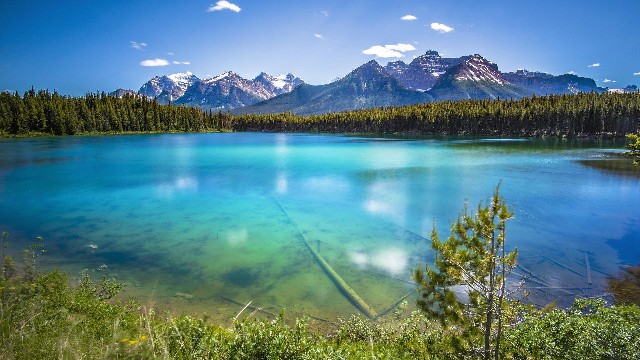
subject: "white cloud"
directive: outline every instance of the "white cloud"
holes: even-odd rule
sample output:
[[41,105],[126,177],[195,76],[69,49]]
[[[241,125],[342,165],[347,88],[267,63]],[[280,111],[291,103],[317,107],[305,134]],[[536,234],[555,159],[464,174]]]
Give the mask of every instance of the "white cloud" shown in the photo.
[[575,74],[575,71],[571,70],[572,71],[568,71],[567,74],[571,74],[571,75]]
[[397,51],[404,52],[416,50],[416,49],[413,45],[409,44],[404,44],[398,43],[400,44],[390,45],[385,45],[386,48]]
[[190,65],[190,62],[188,61],[172,61],[172,64],[177,65]]
[[401,16],[401,20],[406,21],[410,21],[417,20],[417,17],[413,15],[407,14],[409,15],[406,15],[402,17]]
[[431,29],[435,30],[441,33],[445,33],[452,32],[454,29],[455,28],[445,25],[446,24],[436,23],[435,22],[430,24]]
[[640,72],[636,72],[632,74],[635,76],[640,76]]
[[605,79],[602,81],[605,83],[613,83],[617,82],[615,80]]
[[158,58],[154,58],[156,59],[151,59],[145,60],[140,62],[140,65],[147,67],[167,66],[169,63],[167,60]]
[[173,56],[176,55],[172,52],[168,52],[167,55]]
[[376,45],[362,51],[363,54],[369,55],[373,55],[380,58],[399,58],[404,56],[403,53],[409,51],[415,50],[415,46],[408,44],[403,44],[399,43],[394,45],[383,45],[385,46]]
[[363,54],[369,55],[373,55],[377,57],[384,58],[399,58],[403,56],[403,54],[399,52],[379,45],[376,45],[362,51]]
[[130,41],[131,47],[135,49],[142,50],[144,50],[145,47],[147,47],[147,44],[143,42]]
[[600,65],[600,63],[595,63],[593,64],[587,66],[589,67],[599,67]]
[[320,39],[324,39],[324,37],[320,34],[314,34],[314,37]]
[[329,15],[328,11],[321,11],[320,13],[326,17],[329,17]]
[[220,0],[222,1],[217,1],[215,5],[211,5],[207,10],[207,12],[220,11],[225,10],[229,10],[235,12],[240,12],[241,8],[235,4],[229,2],[225,0]]

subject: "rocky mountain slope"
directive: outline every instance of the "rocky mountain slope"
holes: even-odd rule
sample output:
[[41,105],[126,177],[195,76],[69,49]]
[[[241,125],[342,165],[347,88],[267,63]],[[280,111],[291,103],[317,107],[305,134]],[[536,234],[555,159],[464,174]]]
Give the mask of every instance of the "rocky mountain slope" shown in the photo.
[[398,80],[391,76],[376,61],[372,60],[356,69],[341,79],[329,84],[316,86],[310,85],[302,85],[290,92],[248,107],[234,109],[233,114],[291,112],[304,115],[343,111],[385,106],[400,106],[426,102],[434,100],[426,93],[408,89],[400,84]]
[[448,69],[445,73],[440,76],[438,82],[428,92],[437,100],[487,99],[510,98],[519,98],[533,95],[533,93],[526,88],[510,83],[499,70],[497,65],[476,54]]
[[189,72],[154,77],[143,85],[138,92],[140,94],[150,98],[157,98],[158,102],[165,105],[171,101],[175,101],[183,96],[189,86],[200,80],[196,76]]
[[432,88],[441,76],[450,68],[469,58],[468,56],[457,58],[442,58],[437,51],[429,50],[424,54],[415,58],[408,65],[402,61],[390,62],[385,66],[385,70],[391,75],[397,79],[401,84],[410,89],[427,91]]
[[[570,74],[558,75],[522,70],[506,73],[500,72],[498,66],[477,54],[455,58],[442,57],[438,52],[431,50],[407,63],[400,61],[390,62],[384,67],[373,60],[359,67],[344,77],[326,85],[307,85],[299,78],[291,74],[272,76],[263,72],[253,79],[246,79],[233,72],[229,71],[209,79],[200,79],[189,72],[154,77],[141,87],[137,93],[154,99],[163,104],[171,102],[176,104],[214,110],[231,111],[238,114],[251,113],[291,112],[299,114],[313,114],[387,106],[398,106],[433,101],[476,99],[521,98],[535,95],[564,94],[607,90],[597,86],[593,79]],[[133,91],[119,89],[113,95],[120,96]]]
[[[170,102],[180,105],[199,107],[205,109],[228,110],[253,104],[290,91],[305,82],[291,74],[275,77],[263,72],[252,80],[245,79],[233,72],[229,71],[215,77],[207,79],[200,79],[189,72],[154,77],[143,85],[137,93],[150,98],[156,98],[159,103],[166,104]],[[119,93],[124,93],[121,89]]]

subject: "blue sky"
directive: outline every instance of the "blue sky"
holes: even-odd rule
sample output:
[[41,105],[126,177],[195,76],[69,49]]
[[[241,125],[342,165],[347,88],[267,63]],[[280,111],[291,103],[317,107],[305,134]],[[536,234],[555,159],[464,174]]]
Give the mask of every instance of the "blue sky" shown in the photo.
[[571,72],[596,79],[599,85],[613,88],[640,83],[640,0],[540,0],[536,1],[418,0],[377,1],[373,0],[336,1],[330,0],[278,0],[182,1],[170,0],[136,1],[2,1],[0,8],[0,90],[24,91],[32,86],[54,90],[67,95],[81,95],[90,91],[111,91],[117,88],[137,89],[152,76],[189,71],[204,79],[231,69],[246,78],[253,78],[263,71],[275,75],[291,72],[312,84],[324,84],[374,58],[383,65],[389,61],[402,60],[406,62],[430,49],[438,50],[443,56],[454,57],[477,53],[498,64],[502,71],[511,71],[521,68],[559,74]]

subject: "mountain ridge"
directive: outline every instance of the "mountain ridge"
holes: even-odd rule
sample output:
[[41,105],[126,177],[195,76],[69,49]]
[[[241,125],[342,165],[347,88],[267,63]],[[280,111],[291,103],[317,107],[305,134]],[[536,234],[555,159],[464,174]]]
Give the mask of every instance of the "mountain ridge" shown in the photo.
[[[154,77],[143,85],[137,93],[155,99],[160,103],[174,103],[178,105],[197,107],[206,110],[230,111],[234,114],[288,112],[299,114],[319,114],[327,112],[355,110],[373,107],[409,105],[422,102],[473,99],[523,98],[536,95],[573,94],[580,92],[602,92],[608,89],[598,87],[593,79],[570,74],[554,75],[541,72],[522,70],[503,73],[498,69],[498,65],[477,54],[451,58],[442,57],[437,51],[429,50],[424,54],[416,57],[408,64],[402,61],[389,62],[383,67],[374,59],[358,67],[345,76],[327,84],[319,85],[310,85],[291,74],[275,76],[262,72],[252,79],[246,79],[231,71],[206,79],[201,79],[188,72]],[[119,96],[132,93],[131,90],[119,89],[112,94]]]

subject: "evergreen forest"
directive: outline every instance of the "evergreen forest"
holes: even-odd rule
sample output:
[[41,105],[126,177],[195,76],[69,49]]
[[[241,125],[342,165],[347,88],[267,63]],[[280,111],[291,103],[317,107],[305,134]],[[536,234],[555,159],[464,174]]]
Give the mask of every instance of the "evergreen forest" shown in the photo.
[[379,108],[308,116],[300,116],[290,113],[258,115],[249,114],[235,116],[225,112],[206,111],[190,107],[158,104],[157,100],[137,95],[110,96],[105,93],[89,93],[82,97],[71,97],[48,91],[31,89],[23,94],[0,92],[0,134],[7,136],[22,136],[170,132],[215,132],[226,131],[303,132],[393,134],[519,136],[618,137],[637,132],[640,126],[640,92],[628,93],[581,93],[574,95],[553,95],[520,99],[474,100],[435,102],[408,106]]

